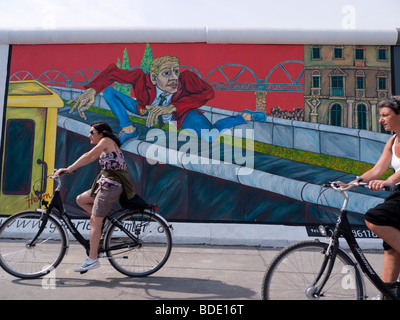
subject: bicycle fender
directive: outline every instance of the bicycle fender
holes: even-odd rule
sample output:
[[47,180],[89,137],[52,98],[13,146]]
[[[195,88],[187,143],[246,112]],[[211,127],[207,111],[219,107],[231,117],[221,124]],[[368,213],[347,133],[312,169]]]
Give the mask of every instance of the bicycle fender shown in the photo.
[[165,218],[159,214],[153,211],[144,210],[144,211],[153,215],[157,217],[164,222],[166,226],[172,230],[172,227],[171,226]]

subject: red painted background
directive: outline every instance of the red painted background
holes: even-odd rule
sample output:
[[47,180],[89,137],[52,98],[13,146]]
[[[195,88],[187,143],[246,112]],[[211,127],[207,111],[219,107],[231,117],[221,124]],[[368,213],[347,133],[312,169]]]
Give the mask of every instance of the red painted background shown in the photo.
[[[28,71],[36,78],[45,71],[56,70],[63,72],[69,79],[77,71],[88,68],[92,68],[102,71],[111,63],[117,63],[118,56],[122,62],[124,48],[127,48],[130,67],[139,66],[142,59],[146,44],[75,44],[71,45],[13,45],[12,50],[12,55],[10,75],[23,70]],[[154,43],[150,44],[154,58],[165,55],[177,56],[180,60],[180,65],[195,67],[199,72],[204,80],[210,71],[219,66],[229,64],[238,64],[246,66],[254,72],[258,79],[265,79],[270,70],[280,63],[290,60],[298,60],[303,61],[303,45],[252,45],[189,43],[175,44],[160,44]],[[215,90],[216,97],[208,102],[207,105],[230,110],[240,111],[246,108],[254,110],[256,98],[254,91],[227,91]],[[303,93],[286,93],[268,92],[266,99],[267,113],[275,106],[280,106],[282,110],[292,110],[297,107],[304,108]],[[269,79],[269,82],[282,83],[289,83],[288,78],[281,69],[277,69]],[[302,69],[301,65],[297,64],[286,65],[293,79],[297,79]],[[254,82],[253,76],[245,72],[240,78],[241,82]],[[216,81],[225,80],[220,73],[213,73],[208,81]],[[224,69],[232,79],[240,69],[236,68]]]

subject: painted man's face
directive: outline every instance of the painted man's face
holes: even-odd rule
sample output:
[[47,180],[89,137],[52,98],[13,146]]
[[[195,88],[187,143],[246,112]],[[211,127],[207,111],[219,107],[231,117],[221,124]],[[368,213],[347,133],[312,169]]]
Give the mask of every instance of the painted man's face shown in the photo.
[[160,69],[158,74],[152,73],[151,76],[151,82],[160,89],[165,92],[166,95],[175,93],[178,89],[178,82],[180,71],[179,63],[175,62],[168,61],[161,65]]

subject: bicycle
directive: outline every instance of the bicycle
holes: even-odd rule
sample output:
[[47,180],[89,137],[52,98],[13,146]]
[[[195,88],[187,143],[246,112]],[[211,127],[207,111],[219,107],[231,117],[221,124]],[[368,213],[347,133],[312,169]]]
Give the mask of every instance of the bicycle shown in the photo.
[[[327,243],[316,240],[303,241],[292,244],[280,251],[276,257],[272,260],[265,273],[262,285],[262,298],[270,300],[277,299],[281,300],[290,299],[309,299],[313,300],[322,299],[353,299],[362,300],[367,299],[363,274],[368,277],[371,282],[386,298],[394,300],[400,299],[391,291],[399,287],[399,281],[386,285],[376,273],[365,257],[354,236],[347,215],[347,206],[349,199],[347,192],[359,186],[368,187],[366,183],[358,182],[344,188],[333,182],[331,182],[323,186],[338,192],[345,198],[334,227],[319,225],[319,232],[329,240]],[[339,246],[339,240],[342,236],[347,242],[355,260]]]
[[[53,178],[57,185],[50,203],[42,198],[40,206],[45,208],[32,211],[23,211],[10,216],[0,225],[0,266],[7,272],[16,277],[24,279],[32,279],[44,276],[56,268],[66,255],[69,247],[69,240],[68,231],[85,249],[88,256],[90,248],[89,240],[85,239],[75,226],[64,207],[60,194],[61,186],[61,177],[48,176],[41,179]],[[104,219],[102,233],[103,244],[99,246],[99,257],[107,259],[115,269],[125,275],[133,277],[145,277],[159,270],[167,261],[170,255],[172,246],[171,225],[161,216],[156,213],[157,206],[149,205],[139,196],[135,196],[135,198],[124,203],[122,208],[111,213]],[[41,186],[42,191],[34,190],[37,195],[43,194],[43,182]]]

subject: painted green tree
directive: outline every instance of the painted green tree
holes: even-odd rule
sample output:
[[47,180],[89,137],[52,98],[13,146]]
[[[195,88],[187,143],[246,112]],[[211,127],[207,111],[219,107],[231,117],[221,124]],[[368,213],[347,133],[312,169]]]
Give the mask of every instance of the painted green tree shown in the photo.
[[[126,70],[130,68],[129,63],[129,58],[127,50],[127,48],[125,48],[123,54],[122,66],[121,67],[121,62],[119,56],[116,64],[118,68],[125,70]],[[131,88],[132,87],[128,84],[126,84],[114,83],[114,89],[126,95],[130,96]]]
[[153,61],[153,55],[152,50],[149,44],[147,44],[145,49],[141,63],[141,65],[140,65],[142,69],[146,74],[149,73],[150,67],[151,62]]
[[[146,44],[146,46],[140,66],[144,72],[144,73],[148,74],[150,69],[150,65],[153,60],[153,55],[152,50],[149,44]],[[121,61],[119,57],[118,57],[117,61],[116,66],[121,69],[126,70],[130,68],[129,59],[127,48],[125,48],[123,53],[122,64],[121,66]],[[131,86],[127,84],[122,84],[115,82],[113,85],[114,89],[129,96],[130,96],[131,90]]]
[[127,48],[125,48],[123,54],[123,56],[122,69],[125,70],[129,69],[130,65],[129,67],[129,58],[127,50]]

